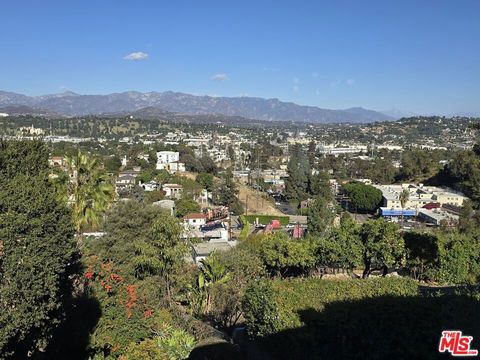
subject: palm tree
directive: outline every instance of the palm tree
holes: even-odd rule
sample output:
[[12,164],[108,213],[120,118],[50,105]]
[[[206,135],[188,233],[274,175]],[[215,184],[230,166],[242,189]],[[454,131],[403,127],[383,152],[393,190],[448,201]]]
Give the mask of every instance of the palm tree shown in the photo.
[[71,206],[73,215],[74,222],[77,233],[86,227],[93,227],[98,226],[103,215],[110,205],[114,198],[115,194],[114,187],[111,179],[102,168],[97,159],[79,151],[77,153],[66,158],[66,170],[68,177],[66,188],[66,196],[68,204]]
[[207,313],[210,309],[211,301],[210,290],[213,285],[218,284],[223,284],[227,282],[230,278],[230,274],[226,268],[225,265],[220,262],[214,254],[211,254],[208,258],[201,260],[201,265],[198,280],[200,287],[205,289],[206,300],[205,303]]
[[408,201],[410,196],[410,193],[408,189],[403,189],[399,196],[399,200],[401,205],[402,210],[401,215],[402,224],[403,223],[404,215],[404,209],[405,205]]

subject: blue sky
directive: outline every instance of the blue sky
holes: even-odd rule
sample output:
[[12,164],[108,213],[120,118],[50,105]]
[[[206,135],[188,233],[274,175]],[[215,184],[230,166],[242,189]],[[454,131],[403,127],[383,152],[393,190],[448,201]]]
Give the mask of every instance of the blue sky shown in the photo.
[[[258,96],[335,109],[359,106],[380,110],[395,108],[420,113],[480,112],[480,0],[411,0],[251,1],[232,1],[58,0],[16,0],[0,2],[0,89],[35,95],[71,90],[83,94],[97,94],[132,90],[145,91],[161,91],[170,90],[198,94],[229,96]],[[144,53],[130,56],[144,60],[129,60],[124,57],[132,53]]]

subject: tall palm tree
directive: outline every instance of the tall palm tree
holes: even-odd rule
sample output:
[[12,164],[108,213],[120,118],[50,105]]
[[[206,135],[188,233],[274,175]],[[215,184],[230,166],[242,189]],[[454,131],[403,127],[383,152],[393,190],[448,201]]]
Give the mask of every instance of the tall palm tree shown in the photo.
[[98,225],[103,215],[110,205],[114,198],[115,192],[113,184],[111,179],[102,168],[97,158],[78,151],[77,153],[66,158],[66,172],[68,176],[68,180],[66,186],[66,196],[68,204],[71,206],[73,215],[74,222],[77,233],[86,227],[94,227]]
[[399,200],[401,205],[402,210],[401,215],[402,224],[403,223],[404,215],[404,208],[409,199],[410,195],[410,193],[408,189],[403,189],[399,196]]

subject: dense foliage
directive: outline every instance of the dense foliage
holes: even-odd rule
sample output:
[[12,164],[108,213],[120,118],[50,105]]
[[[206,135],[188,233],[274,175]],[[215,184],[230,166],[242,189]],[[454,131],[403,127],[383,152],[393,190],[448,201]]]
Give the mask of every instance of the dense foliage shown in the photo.
[[69,210],[57,200],[55,189],[48,179],[47,148],[40,142],[0,142],[0,149],[0,358],[13,352],[19,358],[26,358],[28,352],[34,354],[44,350],[50,339],[53,331],[61,322],[71,290],[71,283],[69,276],[74,276],[76,247],[73,237],[73,226]]
[[352,182],[354,183],[349,183],[343,186],[343,189],[350,199],[352,203],[355,208],[361,211],[372,211],[379,207],[382,199],[382,192],[378,189],[370,185],[362,184],[364,183]]
[[437,351],[439,335],[446,328],[460,328],[466,333],[476,336],[480,336],[480,328],[476,319],[479,303],[478,294],[450,295],[419,295],[415,280],[391,278],[360,280],[335,280],[301,279],[253,283],[246,293],[244,304],[245,316],[252,339],[249,346],[276,359],[306,358],[313,359],[340,359],[349,358],[354,359],[413,358],[432,359],[439,355]]

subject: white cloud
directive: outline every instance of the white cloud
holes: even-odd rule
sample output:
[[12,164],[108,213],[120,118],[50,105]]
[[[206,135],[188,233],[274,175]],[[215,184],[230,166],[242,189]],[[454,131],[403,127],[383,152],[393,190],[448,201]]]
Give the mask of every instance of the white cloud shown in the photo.
[[148,55],[148,54],[141,51],[137,52],[133,52],[125,56],[124,57],[125,60],[134,61],[138,61],[147,59]]
[[219,74],[215,74],[211,79],[215,81],[218,81],[222,82],[230,79],[229,78],[227,75],[228,74],[222,73],[217,73]]
[[299,86],[300,80],[298,77],[294,77],[293,80],[293,91],[295,92],[299,92],[300,88]]
[[355,82],[356,81],[352,78],[349,79],[348,78],[346,82],[348,86],[352,86]]

